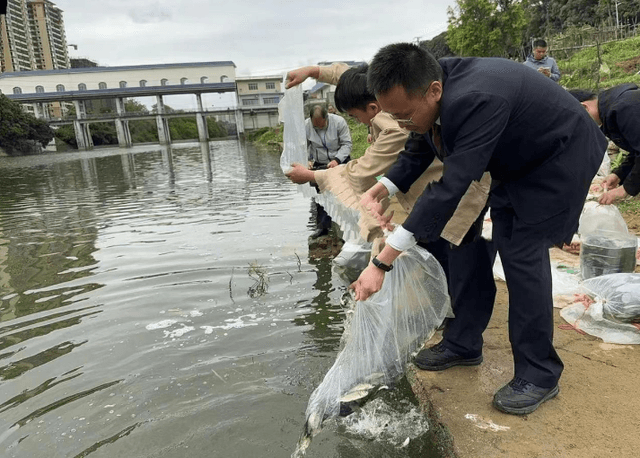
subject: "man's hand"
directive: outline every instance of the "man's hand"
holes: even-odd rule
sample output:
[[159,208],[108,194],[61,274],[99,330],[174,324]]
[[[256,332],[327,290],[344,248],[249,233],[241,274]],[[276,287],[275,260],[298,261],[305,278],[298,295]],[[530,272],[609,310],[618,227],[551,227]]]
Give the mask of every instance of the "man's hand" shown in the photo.
[[291,165],[292,169],[285,174],[291,181],[298,184],[302,184],[307,183],[314,180],[314,172],[306,168],[302,165],[298,163],[294,163]]
[[332,160],[327,166],[327,168],[331,168],[335,167],[340,164],[335,160]]
[[382,183],[377,183],[361,196],[360,203],[364,209],[370,211],[375,218],[379,220],[383,217],[384,210],[381,202],[389,193],[386,187]]
[[300,84],[305,81],[308,77],[312,77],[317,79],[319,75],[319,68],[316,66],[306,66],[288,72],[287,75],[285,88],[288,89]]
[[377,292],[381,289],[384,279],[385,272],[371,264],[370,263],[361,274],[357,280],[350,285],[350,288],[355,290],[355,297],[356,301],[363,301],[370,297],[373,293]]
[[605,191],[615,188],[619,185],[620,181],[620,179],[617,175],[612,173],[608,175],[602,183],[602,186]]
[[599,199],[599,203],[603,205],[608,205],[613,203],[618,200],[622,199],[628,196],[628,195],[624,189],[624,187],[620,186],[610,191],[605,192]]
[[551,75],[551,73],[550,69],[544,68],[545,67],[541,67],[537,70],[541,73],[548,77],[552,76]]

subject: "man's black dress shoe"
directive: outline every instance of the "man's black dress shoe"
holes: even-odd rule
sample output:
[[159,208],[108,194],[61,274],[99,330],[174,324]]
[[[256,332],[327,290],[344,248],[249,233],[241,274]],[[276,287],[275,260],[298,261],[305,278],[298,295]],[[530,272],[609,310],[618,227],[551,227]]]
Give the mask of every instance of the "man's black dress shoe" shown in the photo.
[[441,340],[441,342],[429,348],[421,350],[414,359],[414,364],[420,369],[432,371],[440,371],[457,365],[468,366],[472,366],[479,365],[483,360],[482,355],[474,358],[465,358],[446,348]]
[[537,386],[519,377],[514,377],[508,384],[504,386],[494,395],[493,402],[494,407],[503,412],[516,415],[523,415],[528,414],[534,411],[544,402],[554,397],[559,393],[559,389],[558,384],[551,388],[545,388]]

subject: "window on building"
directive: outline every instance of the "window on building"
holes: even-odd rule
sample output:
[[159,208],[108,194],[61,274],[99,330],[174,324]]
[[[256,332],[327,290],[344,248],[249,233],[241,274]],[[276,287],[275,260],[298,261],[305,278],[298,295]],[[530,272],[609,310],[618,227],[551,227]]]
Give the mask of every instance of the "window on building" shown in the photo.
[[126,88],[127,86],[127,82],[125,81],[120,81],[119,83],[119,87],[122,88]]
[[22,91],[20,87],[14,87],[13,89],[13,93],[16,94],[22,94]]
[[85,83],[82,83],[78,84],[78,90],[81,91],[86,91],[87,89],[87,87]]
[[189,79],[184,77],[180,79],[180,84],[183,85],[187,84]]
[[65,86],[61,84],[58,84],[56,87],[56,91],[59,92],[64,92],[65,90]]
[[200,78],[200,82],[201,84],[205,84],[208,83],[208,77],[204,76]]
[[242,102],[244,106],[254,106],[259,104],[259,101],[256,99],[244,99]]
[[40,86],[36,86],[36,93],[44,93],[45,91],[43,86],[39,85]]
[[167,86],[168,82],[168,79],[161,79],[161,86]]
[[147,83],[147,81],[143,79],[144,80],[140,80],[139,83],[140,87],[146,87]]
[[98,86],[99,86],[99,89],[107,89],[107,84],[104,82],[100,82]]
[[229,77],[226,75],[222,75],[220,78],[220,82],[227,82],[229,81]]
[[256,83],[249,83],[248,86],[249,90],[258,90],[258,84]]
[[265,104],[278,104],[280,100],[279,97],[275,96],[277,97],[265,97],[263,100]]
[[266,82],[266,89],[275,89],[275,82]]

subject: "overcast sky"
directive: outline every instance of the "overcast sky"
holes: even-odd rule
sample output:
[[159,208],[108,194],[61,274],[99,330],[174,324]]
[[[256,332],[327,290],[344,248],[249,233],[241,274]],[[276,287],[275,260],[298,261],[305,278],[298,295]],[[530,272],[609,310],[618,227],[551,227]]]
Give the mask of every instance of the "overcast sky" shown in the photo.
[[236,0],[52,0],[63,11],[68,43],[77,45],[78,49],[69,48],[71,57],[86,57],[104,66],[232,60],[236,65],[236,74],[242,76],[284,73],[288,69],[328,60],[370,60],[380,47],[393,42],[431,38],[447,29],[447,6],[455,4],[453,0],[346,0],[302,1]]

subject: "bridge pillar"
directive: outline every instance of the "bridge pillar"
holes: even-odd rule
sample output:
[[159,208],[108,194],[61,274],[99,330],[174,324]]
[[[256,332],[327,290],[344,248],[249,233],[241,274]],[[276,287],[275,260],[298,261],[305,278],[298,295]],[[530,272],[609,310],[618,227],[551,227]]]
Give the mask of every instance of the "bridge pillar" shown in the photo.
[[168,121],[164,116],[165,109],[162,96],[157,94],[156,99],[157,100],[156,109],[157,113],[156,120],[158,132],[158,140],[160,144],[165,145],[171,145],[170,131]]
[[116,103],[117,112],[120,117],[116,118],[115,123],[117,133],[118,141],[120,147],[132,147],[132,141],[129,127],[128,120],[123,120],[121,117],[125,115],[126,111],[123,98],[119,97],[115,99]]
[[78,149],[87,150],[92,149],[94,145],[92,140],[88,123],[78,120],[74,120],[73,122],[76,138]]
[[76,111],[76,115],[77,119],[73,122],[78,149],[88,150],[93,148],[93,143],[88,122],[83,122],[82,120],[86,119],[86,110],[84,100],[74,100],[74,104]]
[[200,93],[196,93],[197,109],[196,118],[199,137],[199,142],[206,142],[209,140],[208,133],[208,128],[206,116],[203,111],[202,96]]
[[236,109],[235,112],[235,118],[237,134],[239,136],[243,136],[245,132],[244,128],[243,115],[242,111],[240,109]]

